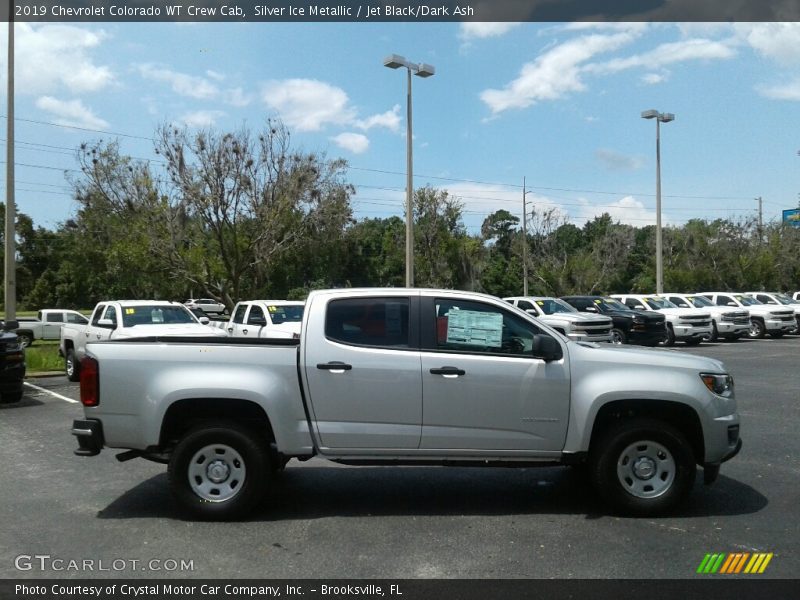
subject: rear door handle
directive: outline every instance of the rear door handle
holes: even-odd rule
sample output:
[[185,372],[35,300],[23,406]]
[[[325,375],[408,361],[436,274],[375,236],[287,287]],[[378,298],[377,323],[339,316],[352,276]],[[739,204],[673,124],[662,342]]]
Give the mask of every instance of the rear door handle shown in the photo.
[[338,374],[343,373],[346,371],[352,370],[352,365],[348,364],[338,361],[333,361],[326,363],[318,363],[317,368],[321,370],[327,370],[332,373],[336,373]]
[[445,366],[438,368],[431,368],[429,373],[436,375],[442,375],[448,378],[452,378],[465,375],[466,374],[465,370],[450,366]]

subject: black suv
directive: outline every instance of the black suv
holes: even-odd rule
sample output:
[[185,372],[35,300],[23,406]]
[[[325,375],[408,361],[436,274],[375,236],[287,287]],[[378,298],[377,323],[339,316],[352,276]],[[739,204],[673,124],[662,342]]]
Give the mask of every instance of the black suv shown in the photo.
[[0,403],[12,403],[19,402],[23,395],[23,381],[26,370],[24,351],[14,330],[20,326],[16,321],[3,322],[0,332]]
[[665,315],[653,312],[635,311],[614,299],[598,296],[563,296],[562,299],[580,311],[606,315],[612,318],[613,324],[612,334],[614,343],[618,344],[633,343],[649,346],[654,346],[663,341],[666,334]]

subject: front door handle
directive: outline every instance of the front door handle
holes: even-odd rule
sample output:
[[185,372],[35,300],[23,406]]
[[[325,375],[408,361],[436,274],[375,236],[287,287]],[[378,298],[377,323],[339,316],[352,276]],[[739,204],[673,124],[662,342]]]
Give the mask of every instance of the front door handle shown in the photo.
[[442,375],[447,378],[454,378],[460,376],[462,376],[466,374],[465,370],[450,366],[446,366],[438,368],[431,368],[429,373],[436,375]]
[[244,329],[242,330],[243,334],[247,335],[248,331],[248,329]]
[[348,364],[338,361],[332,361],[327,363],[321,363],[317,364],[317,368],[321,370],[327,370],[332,373],[340,374],[346,371],[352,370],[352,365]]

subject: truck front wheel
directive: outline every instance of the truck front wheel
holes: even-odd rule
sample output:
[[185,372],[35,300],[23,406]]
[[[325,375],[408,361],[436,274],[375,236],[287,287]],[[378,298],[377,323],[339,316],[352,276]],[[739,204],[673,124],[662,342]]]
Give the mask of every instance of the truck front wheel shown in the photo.
[[751,325],[749,333],[749,337],[752,339],[760,339],[765,337],[766,330],[764,322],[758,319],[751,319]]
[[198,518],[212,520],[233,520],[245,516],[264,497],[270,468],[266,443],[253,432],[234,422],[220,424],[199,426],[184,436],[173,451],[168,468],[171,491],[181,506]]
[[590,472],[593,483],[604,500],[612,507],[622,513],[638,516],[650,516],[662,513],[675,507],[687,496],[695,480],[696,466],[692,448],[684,435],[667,423],[654,419],[637,418],[624,421],[613,427],[600,438],[590,456]]

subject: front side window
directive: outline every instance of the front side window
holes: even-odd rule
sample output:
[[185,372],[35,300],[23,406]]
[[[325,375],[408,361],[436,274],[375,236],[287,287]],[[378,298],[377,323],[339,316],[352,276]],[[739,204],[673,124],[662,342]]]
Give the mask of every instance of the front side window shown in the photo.
[[347,344],[391,348],[409,348],[409,302],[407,298],[377,298],[371,297],[334,300],[328,304],[325,325],[325,335],[330,340]]
[[436,350],[445,351],[513,355],[531,357],[534,335],[541,333],[541,329],[521,318],[494,306],[473,301],[438,298],[435,302],[435,330]]
[[106,305],[101,305],[96,307],[92,320],[92,325],[97,326],[100,319],[102,319],[104,313],[106,309]]
[[257,305],[253,305],[250,310],[247,320],[247,325],[259,325],[263,326],[267,324],[267,322],[263,311],[261,307]]
[[117,327],[117,318],[116,311],[114,306],[108,306],[105,311],[103,318],[111,320],[114,326]]

